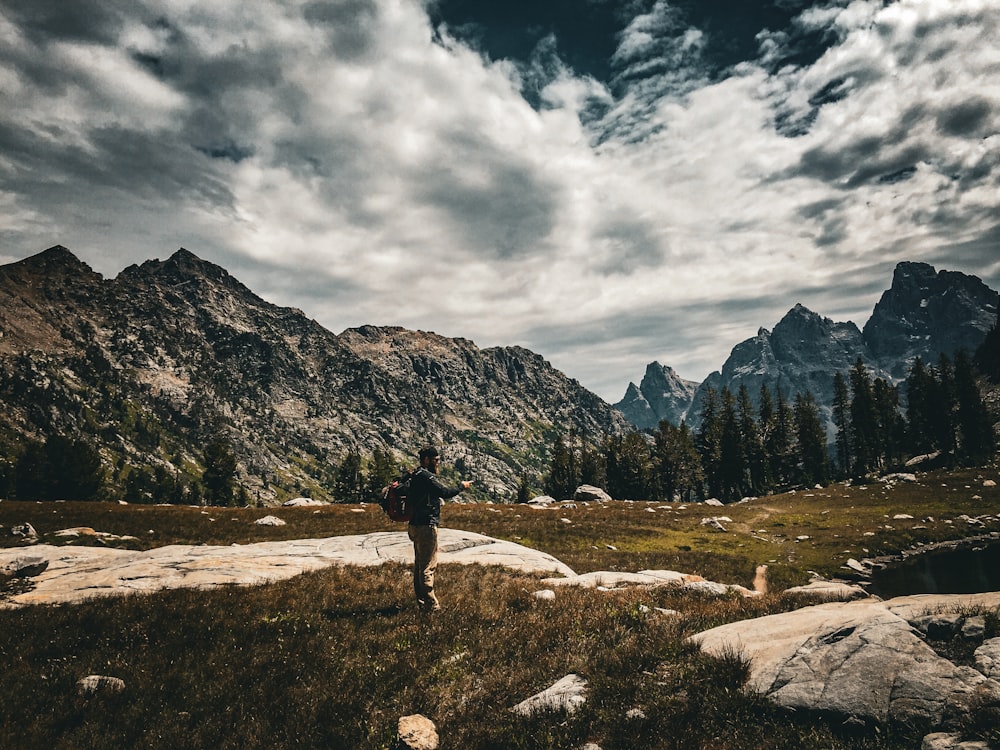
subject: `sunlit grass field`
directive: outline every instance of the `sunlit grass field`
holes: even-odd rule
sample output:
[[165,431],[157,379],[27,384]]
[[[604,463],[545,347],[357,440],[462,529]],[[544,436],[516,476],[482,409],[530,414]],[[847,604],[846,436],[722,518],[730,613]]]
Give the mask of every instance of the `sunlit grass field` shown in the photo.
[[[835,485],[720,507],[672,503],[594,503],[540,510],[524,506],[445,505],[444,525],[507,539],[551,553],[577,571],[671,569],[750,587],[757,564],[767,564],[771,593],[760,598],[715,597],[663,588],[609,592],[560,588],[554,601],[537,601],[538,579],[498,569],[451,565],[439,568],[438,589],[445,610],[430,618],[416,612],[407,567],[334,568],[259,587],[172,591],[63,606],[38,606],[0,612],[0,748],[391,748],[399,716],[421,712],[436,723],[443,748],[540,748],[573,750],[593,741],[604,750],[643,748],[911,748],[920,742],[903,727],[850,733],[820,717],[791,716],[740,690],[748,668],[738,654],[722,660],[708,658],[686,643],[685,637],[717,624],[800,607],[803,602],[779,593],[816,573],[836,577],[847,559],[890,553],[918,543],[958,538],[985,531],[960,518],[1000,513],[1000,490],[983,482],[1000,478],[994,469],[921,475],[918,483]],[[106,543],[135,549],[177,544],[227,544],[401,530],[373,506],[240,509],[2,501],[0,507],[0,544],[14,547],[13,525],[30,522],[45,543],[97,544],[95,537],[67,540],[54,532],[80,526],[137,539]],[[572,672],[589,680],[588,702],[577,713],[520,717],[509,708]],[[122,693],[80,697],[75,682],[90,673],[120,677],[127,686]],[[252,522],[267,513],[285,519],[285,527],[259,527]],[[702,524],[701,519],[724,516],[725,533]]]

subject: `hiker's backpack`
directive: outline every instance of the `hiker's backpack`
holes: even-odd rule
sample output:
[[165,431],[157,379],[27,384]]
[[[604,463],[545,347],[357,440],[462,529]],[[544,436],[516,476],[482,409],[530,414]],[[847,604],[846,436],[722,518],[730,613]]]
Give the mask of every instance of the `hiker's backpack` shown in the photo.
[[383,510],[390,519],[397,522],[409,522],[413,516],[413,507],[407,503],[407,497],[414,472],[407,472],[384,488],[380,504]]

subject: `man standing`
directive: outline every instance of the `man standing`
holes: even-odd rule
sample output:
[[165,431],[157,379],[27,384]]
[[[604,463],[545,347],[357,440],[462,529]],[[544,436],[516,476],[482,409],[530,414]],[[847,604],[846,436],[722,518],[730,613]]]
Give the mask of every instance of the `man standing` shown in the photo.
[[458,488],[443,485],[436,476],[441,457],[435,447],[429,446],[422,449],[419,454],[420,465],[411,479],[408,500],[414,511],[408,526],[408,535],[414,546],[414,589],[419,607],[427,613],[441,609],[434,591],[434,577],[437,561],[438,538],[442,501],[453,497],[471,486],[471,482],[464,480]]

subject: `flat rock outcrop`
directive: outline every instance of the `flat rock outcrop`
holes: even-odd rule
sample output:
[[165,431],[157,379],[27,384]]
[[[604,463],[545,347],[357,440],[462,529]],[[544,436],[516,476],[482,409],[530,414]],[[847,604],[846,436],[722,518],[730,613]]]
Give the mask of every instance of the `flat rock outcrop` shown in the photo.
[[[33,588],[0,601],[0,606],[75,602],[91,597],[153,591],[181,587],[208,588],[229,585],[250,585],[289,578],[303,572],[344,564],[367,566],[391,562],[412,563],[414,549],[405,532],[381,532],[372,534],[226,546],[174,545],[143,551],[88,547],[67,547],[42,545],[26,548],[0,549],[0,569],[19,570],[28,565],[39,573],[31,578]],[[498,565],[521,572],[575,576],[574,571],[551,555],[513,543],[466,531],[440,529],[439,560],[443,563]]]
[[973,710],[995,710],[1000,707],[1000,684],[975,669],[956,665],[937,654],[923,638],[915,624],[929,613],[964,613],[971,607],[1000,608],[1000,593],[959,595],[925,595],[901,597],[885,601],[873,600],[821,604],[789,612],[720,626],[692,637],[705,651],[717,655],[735,651],[744,653],[752,661],[749,687],[788,709],[814,711],[866,723],[905,723],[947,728]]

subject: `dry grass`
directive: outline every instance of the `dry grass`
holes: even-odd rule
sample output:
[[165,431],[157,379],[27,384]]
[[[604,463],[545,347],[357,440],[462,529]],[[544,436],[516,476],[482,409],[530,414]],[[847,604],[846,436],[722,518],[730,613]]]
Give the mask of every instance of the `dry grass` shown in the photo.
[[[785,596],[716,599],[666,588],[612,593],[561,588],[555,601],[534,600],[537,579],[496,569],[443,565],[437,586],[446,609],[429,619],[415,611],[408,569],[395,565],[374,569],[335,568],[264,586],[207,591],[171,591],[120,599],[0,611],[0,748],[389,748],[400,716],[419,711],[437,723],[444,749],[573,749],[593,740],[605,750],[715,748],[726,750],[817,747],[842,749],[914,747],[915,737],[887,731],[845,735],[819,717],[791,717],[741,689],[748,666],[737,656],[712,660],[686,644],[685,636],[724,622],[772,613],[797,606]],[[943,521],[1000,510],[998,490],[981,486],[992,473],[925,476],[919,485],[828,488],[719,508],[636,503],[540,510],[517,506],[447,505],[446,524],[520,542],[554,554],[578,571],[668,568],[749,586],[757,563],[770,563],[771,584],[802,583],[810,569],[835,574],[850,548],[854,557],[969,533],[967,527]],[[145,548],[170,543],[219,544],[364,533],[394,528],[376,508],[227,509],[4,502],[0,504],[0,540],[13,545],[9,527],[28,521],[51,543],[56,530],[79,525],[140,538],[120,545]],[[589,680],[589,701],[577,714],[520,718],[508,709],[573,671]],[[80,698],[74,684],[88,673],[120,677],[127,685],[122,694]],[[707,531],[700,518],[721,515],[733,518],[727,533]],[[267,512],[287,520],[285,527],[258,527],[252,522]],[[892,515],[907,512],[914,521],[892,521]],[[679,611],[676,617],[656,613],[656,607]]]

